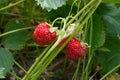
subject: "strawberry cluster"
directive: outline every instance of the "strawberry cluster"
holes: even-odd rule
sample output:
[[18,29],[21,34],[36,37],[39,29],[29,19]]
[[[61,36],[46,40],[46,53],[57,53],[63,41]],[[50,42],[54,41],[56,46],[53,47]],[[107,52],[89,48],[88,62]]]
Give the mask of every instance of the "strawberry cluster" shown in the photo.
[[[34,31],[34,34],[33,34],[35,42],[39,45],[45,46],[43,45],[48,45],[52,42],[56,40],[57,36],[56,34],[58,34],[54,31],[49,30],[51,29],[49,24],[45,23],[40,23],[36,28]],[[74,38],[70,40],[67,45],[66,50],[66,54],[67,58],[71,60],[75,60],[79,59],[79,58],[84,56],[86,52],[87,48],[86,50],[86,46],[81,44],[81,41],[78,40]],[[58,47],[62,46],[67,39],[68,38],[64,38],[58,45],[57,47]]]

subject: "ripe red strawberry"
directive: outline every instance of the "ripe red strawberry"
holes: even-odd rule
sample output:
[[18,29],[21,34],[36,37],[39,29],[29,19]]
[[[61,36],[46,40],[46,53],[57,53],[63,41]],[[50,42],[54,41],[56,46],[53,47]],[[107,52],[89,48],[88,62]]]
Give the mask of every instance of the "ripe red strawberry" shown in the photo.
[[67,45],[66,54],[67,58],[71,60],[76,60],[81,57],[85,55],[86,51],[86,46],[82,46],[79,40],[78,40],[74,38],[72,39],[71,39]]
[[46,23],[40,23],[36,28],[34,32],[34,36],[33,34],[35,42],[40,45],[44,45],[42,46],[47,45],[50,43],[55,40],[56,36],[56,32],[51,32],[50,30],[50,26]]

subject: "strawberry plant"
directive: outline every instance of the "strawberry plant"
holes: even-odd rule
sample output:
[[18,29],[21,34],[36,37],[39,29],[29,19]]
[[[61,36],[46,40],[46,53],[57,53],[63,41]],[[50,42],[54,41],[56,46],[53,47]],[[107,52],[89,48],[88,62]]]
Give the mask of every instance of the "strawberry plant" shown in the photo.
[[[51,0],[53,1],[47,0],[18,0],[20,1],[12,0],[13,1],[7,0],[3,0],[5,1],[0,1],[0,79],[7,79],[14,80],[12,79],[21,80],[54,80],[52,79],[59,80],[108,80],[112,76],[119,80],[120,72],[119,73],[120,63],[120,34],[120,0]],[[117,75],[119,77],[116,77],[116,73]]]

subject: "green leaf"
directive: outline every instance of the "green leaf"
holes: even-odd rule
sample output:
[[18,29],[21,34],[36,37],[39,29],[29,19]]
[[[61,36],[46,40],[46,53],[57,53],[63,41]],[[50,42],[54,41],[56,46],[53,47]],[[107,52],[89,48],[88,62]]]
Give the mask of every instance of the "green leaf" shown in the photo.
[[104,3],[120,3],[120,0],[103,0]]
[[4,78],[7,72],[9,72],[12,67],[14,63],[14,59],[11,53],[12,52],[10,52],[4,48],[1,48],[0,46],[0,78]]
[[104,72],[106,73],[113,68],[119,64],[120,64],[120,40],[117,38],[113,38],[109,37],[109,39],[108,37],[104,46],[110,50],[110,52],[108,52],[98,51],[95,56],[97,60],[101,65]]
[[5,68],[1,68],[0,66],[0,78],[5,78],[4,73]]
[[[2,42],[4,46],[9,48],[13,50],[21,50],[22,49],[27,37],[27,31],[18,31],[20,32],[15,32],[4,37],[3,38]],[[10,20],[5,27],[5,32],[11,31],[16,29],[23,28],[26,26],[21,22],[17,22],[14,20]]]
[[98,51],[109,52],[110,52],[110,50],[104,47],[101,47],[97,49]]
[[67,0],[51,0],[53,1],[49,0],[36,0],[38,5],[40,4],[43,9],[48,9],[46,10],[51,11],[53,9],[58,9],[56,8],[63,6],[61,5],[65,5]]
[[117,36],[120,35],[120,9],[119,9],[113,4],[101,4],[97,10],[96,12],[101,16],[104,22],[106,35],[106,40],[104,46],[101,47],[103,47],[107,49],[108,49],[108,51],[106,50],[102,50],[96,51],[95,56],[98,62],[101,66],[104,73],[106,73],[119,64],[120,64],[120,40]]
[[105,36],[104,27],[101,17],[97,15],[94,15],[93,20],[93,31],[92,35],[93,33],[92,40],[92,50],[94,50],[98,48],[99,47],[103,46],[103,45],[105,41]]
[[120,35],[120,9],[118,8],[113,4],[109,4],[105,5],[107,4],[102,4],[98,9],[98,13],[103,17],[104,23],[106,27],[105,29],[107,34],[107,36],[116,37],[119,35]]
[[106,31],[109,36],[111,36],[118,37],[116,36],[120,35],[120,14],[119,16],[120,12],[118,13],[113,15],[104,15],[104,19],[106,27]]

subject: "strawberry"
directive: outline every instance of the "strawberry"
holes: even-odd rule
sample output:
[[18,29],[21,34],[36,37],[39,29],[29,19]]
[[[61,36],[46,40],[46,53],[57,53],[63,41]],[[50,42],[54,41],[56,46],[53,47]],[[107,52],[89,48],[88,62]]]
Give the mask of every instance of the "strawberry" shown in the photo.
[[33,34],[35,42],[40,45],[45,46],[43,45],[48,45],[49,44],[56,39],[56,32],[54,31],[51,32],[50,30],[50,26],[46,23],[40,23],[36,28],[34,31],[34,34]]
[[73,60],[77,60],[79,58],[84,56],[86,52],[86,46],[82,46],[80,41],[74,38],[70,40],[67,45],[66,51],[66,55],[68,59]]

